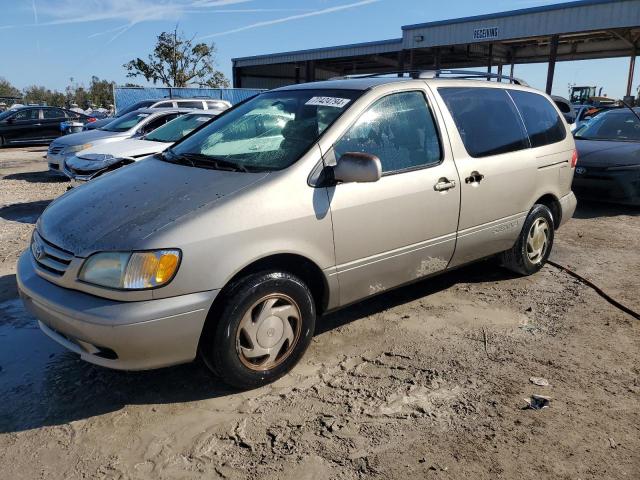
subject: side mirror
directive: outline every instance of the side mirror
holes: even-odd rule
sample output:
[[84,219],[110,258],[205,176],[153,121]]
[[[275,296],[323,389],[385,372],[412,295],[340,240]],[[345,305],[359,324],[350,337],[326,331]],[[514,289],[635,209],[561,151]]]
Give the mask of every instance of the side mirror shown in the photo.
[[337,164],[333,168],[334,179],[339,182],[345,183],[356,182],[377,182],[381,177],[382,171],[380,159],[376,156],[371,154],[359,152],[346,152],[337,160]]
[[6,123],[9,124],[13,124],[15,122],[15,118],[11,117],[7,119],[6,118]]

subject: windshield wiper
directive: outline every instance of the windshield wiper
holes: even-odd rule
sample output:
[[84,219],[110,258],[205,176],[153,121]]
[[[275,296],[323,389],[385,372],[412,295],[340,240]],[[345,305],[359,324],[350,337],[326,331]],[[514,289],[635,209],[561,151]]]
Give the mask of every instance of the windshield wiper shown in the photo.
[[172,158],[167,158],[166,155],[163,155],[167,161],[175,163],[185,163],[194,167],[207,168],[211,169],[233,171],[248,172],[249,170],[245,167],[239,164],[225,160],[220,158],[198,153],[179,153],[171,152]]
[[159,153],[159,156],[162,160],[170,163],[186,165],[194,167],[196,166],[194,162],[186,157],[177,155],[169,148],[166,151]]

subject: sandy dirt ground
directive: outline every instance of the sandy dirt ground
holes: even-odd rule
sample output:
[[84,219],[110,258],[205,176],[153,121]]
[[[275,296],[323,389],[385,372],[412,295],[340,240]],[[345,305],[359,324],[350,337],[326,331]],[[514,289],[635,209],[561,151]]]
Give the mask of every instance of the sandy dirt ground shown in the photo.
[[[67,183],[48,177],[42,148],[0,150],[0,479],[308,479],[411,478],[540,479],[640,479],[640,322],[614,307],[586,285],[550,265],[534,276],[519,278],[486,261],[383,295],[322,318],[310,349],[292,373],[272,385],[249,392],[233,391],[211,376],[200,363],[148,372],[131,373],[110,371],[81,362],[42,334],[16,297],[15,266],[19,252],[27,246],[35,220],[50,200],[66,191]],[[572,221],[557,233],[553,258],[590,279],[622,303],[640,311],[640,211],[621,207],[581,205]],[[550,408],[539,410],[523,409],[532,393],[551,397]],[[529,378],[544,377],[551,385],[537,387]]]

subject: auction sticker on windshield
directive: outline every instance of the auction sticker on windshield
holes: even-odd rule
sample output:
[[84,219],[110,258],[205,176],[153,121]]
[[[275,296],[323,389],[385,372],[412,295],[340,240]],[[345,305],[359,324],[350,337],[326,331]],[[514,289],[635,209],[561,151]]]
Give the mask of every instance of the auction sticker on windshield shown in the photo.
[[335,97],[315,96],[308,100],[305,104],[306,105],[327,106],[331,107],[342,108],[352,100],[348,99]]

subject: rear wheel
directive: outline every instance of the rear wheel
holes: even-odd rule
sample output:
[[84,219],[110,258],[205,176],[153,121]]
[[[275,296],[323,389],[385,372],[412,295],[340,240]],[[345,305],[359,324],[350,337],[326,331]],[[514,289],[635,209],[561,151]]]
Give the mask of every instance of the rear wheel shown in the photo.
[[524,275],[530,275],[540,270],[546,262],[551,252],[554,238],[554,224],[552,214],[548,207],[537,203],[532,209],[526,219],[519,237],[514,246],[501,254],[502,265],[507,268],[517,273]]
[[284,272],[273,271],[249,275],[231,287],[223,300],[221,313],[216,323],[208,326],[201,342],[200,353],[207,365],[228,384],[243,389],[255,388],[274,381],[292,369],[304,353],[312,338],[315,326],[315,308],[312,295],[305,283],[294,275]]

